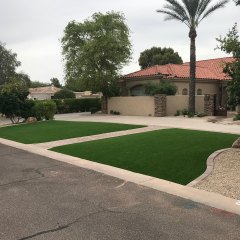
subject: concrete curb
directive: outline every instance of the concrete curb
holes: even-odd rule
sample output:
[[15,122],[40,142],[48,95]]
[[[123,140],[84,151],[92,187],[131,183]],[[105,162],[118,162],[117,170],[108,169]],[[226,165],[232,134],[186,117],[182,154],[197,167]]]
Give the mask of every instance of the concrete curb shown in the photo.
[[194,180],[188,184],[187,185],[187,186],[192,187],[196,185],[197,184],[202,181],[211,174],[214,168],[214,166],[215,158],[220,154],[226,151],[230,150],[230,148],[225,148],[227,149],[223,149],[216,151],[209,156],[207,160],[207,167],[204,173]]
[[164,180],[145,175],[132,172],[114,167],[74,157],[67,155],[54,152],[34,146],[31,146],[24,144],[0,138],[0,143],[6,145],[20,149],[32,153],[47,157],[56,160],[70,164],[76,166],[88,169],[95,171],[114,177],[141,185],[150,188],[187,199],[209,206],[236,214],[240,215],[240,206],[238,200],[229,198],[216,193],[209,192],[178,184]]

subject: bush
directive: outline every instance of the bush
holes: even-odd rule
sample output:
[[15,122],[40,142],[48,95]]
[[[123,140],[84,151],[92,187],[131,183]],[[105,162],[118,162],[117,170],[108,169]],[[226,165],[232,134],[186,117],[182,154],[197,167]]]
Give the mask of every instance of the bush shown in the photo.
[[53,98],[56,99],[61,99],[74,98],[75,100],[76,96],[75,93],[72,91],[67,89],[63,89],[59,91],[54,94]]
[[54,114],[55,114],[57,109],[56,104],[54,101],[50,100],[46,100],[42,101],[36,101],[34,106],[33,109],[33,117],[37,117],[35,118],[39,121],[43,119],[50,120],[52,120],[54,118]]
[[21,117],[25,119],[25,120],[30,117],[33,117],[34,116],[33,109],[35,104],[34,100],[26,100],[26,101],[22,103]]
[[188,116],[188,110],[187,109],[183,109],[182,111],[182,115],[185,117],[187,114]]
[[195,114],[196,113],[190,112],[189,111],[187,115],[189,118],[193,118]]
[[238,114],[234,116],[233,121],[235,121],[240,120],[240,114]]
[[154,95],[158,94],[175,95],[177,91],[177,88],[175,84],[166,82],[162,82],[157,84],[149,83],[145,85],[145,91],[146,95],[154,96]]
[[94,98],[92,99],[66,99],[58,100],[56,99],[52,100],[56,103],[57,109],[57,113],[66,113],[83,112],[87,112],[91,111],[92,108],[96,108],[96,112],[97,111],[101,110],[101,102],[99,98]]
[[176,116],[180,116],[181,114],[180,110],[177,110],[175,114],[173,115]]
[[7,84],[3,85],[0,86],[0,112],[10,119],[13,123],[18,123],[22,116],[23,111],[25,111],[25,107],[28,108],[25,105],[25,102],[29,93],[28,88],[25,84],[25,83],[18,80],[13,80],[13,81]]

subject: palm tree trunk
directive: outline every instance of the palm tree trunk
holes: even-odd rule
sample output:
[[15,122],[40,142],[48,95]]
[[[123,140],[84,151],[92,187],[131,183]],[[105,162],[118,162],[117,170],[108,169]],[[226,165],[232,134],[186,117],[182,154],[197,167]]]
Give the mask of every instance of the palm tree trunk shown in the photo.
[[189,112],[191,113],[195,113],[195,90],[196,72],[196,51],[195,40],[197,36],[196,30],[195,28],[191,28],[189,33],[189,37],[191,41],[190,48],[190,73],[189,90]]

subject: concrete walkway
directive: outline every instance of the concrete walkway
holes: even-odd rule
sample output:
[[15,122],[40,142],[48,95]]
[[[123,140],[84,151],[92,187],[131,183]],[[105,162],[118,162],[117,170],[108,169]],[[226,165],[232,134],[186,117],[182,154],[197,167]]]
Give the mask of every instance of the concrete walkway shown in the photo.
[[240,134],[240,126],[238,125],[216,123],[207,122],[208,117],[203,118],[199,118],[167,117],[152,117],[130,116],[102,115],[98,114],[92,115],[76,113],[71,114],[63,114],[55,115],[55,120],[76,121],[81,121],[104,122],[119,123],[134,124],[152,126],[159,126],[164,127],[188,129],[208,131],[228,133],[236,134]]
[[190,239],[199,240],[238,240],[240,235],[240,216],[214,208],[205,206],[196,202],[151,189],[145,186],[128,182],[94,171],[75,166],[0,144],[0,205],[1,209],[0,220],[0,240],[108,240],[186,240]]
[[80,137],[68,139],[61,140],[48,142],[35,144],[30,144],[41,148],[48,149],[59,146],[67,145],[71,144],[84,142],[98,140],[103,139],[116,137],[128,135],[133,134],[141,133],[158,130],[160,129],[164,129],[166,127],[154,126],[149,126],[147,127],[134,129],[121,131],[107,133],[94,135],[84,137]]

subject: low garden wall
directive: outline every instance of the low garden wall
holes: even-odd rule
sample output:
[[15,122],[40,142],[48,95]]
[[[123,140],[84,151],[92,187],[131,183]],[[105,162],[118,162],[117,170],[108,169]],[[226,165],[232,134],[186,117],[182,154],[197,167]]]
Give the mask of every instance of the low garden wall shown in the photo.
[[[153,96],[137,96],[115,97],[109,98],[107,104],[108,114],[114,113],[117,114],[133,116],[155,116],[159,117],[168,116],[172,116],[179,110],[188,109],[188,96],[178,95],[173,96],[159,95]],[[201,113],[206,112],[206,100],[204,95],[200,95],[195,97],[196,103],[196,112]],[[211,115],[210,112],[207,112],[208,115]],[[207,109],[212,112],[212,109]]]
[[154,116],[155,111],[154,104],[154,97],[148,96],[127,96],[125,97],[113,97],[108,99],[108,113],[114,112],[118,112],[122,115],[137,116]]
[[[166,99],[167,97],[166,115],[169,116],[173,116],[177,111],[178,110],[188,109],[188,99],[189,99],[188,95],[176,95],[174,96],[167,96]],[[204,111],[204,95],[200,95],[195,97],[195,111],[199,113],[199,112],[203,113]]]

